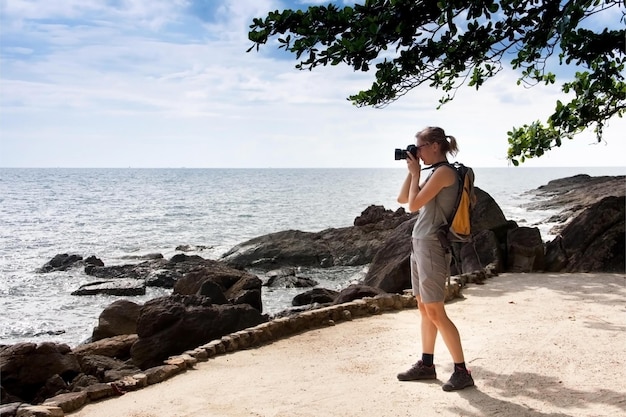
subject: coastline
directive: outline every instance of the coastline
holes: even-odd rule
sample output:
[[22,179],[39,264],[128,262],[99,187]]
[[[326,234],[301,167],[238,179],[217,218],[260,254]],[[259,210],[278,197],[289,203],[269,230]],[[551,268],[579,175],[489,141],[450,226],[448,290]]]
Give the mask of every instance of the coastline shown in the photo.
[[[0,238],[0,268],[5,279],[0,287],[0,299],[5,312],[0,317],[2,344],[54,342],[77,346],[90,336],[100,314],[113,301],[107,296],[72,296],[71,292],[94,279],[76,271],[43,276],[33,272],[59,253],[79,254],[85,257],[95,255],[109,266],[125,264],[139,256],[161,252],[166,259],[180,252],[174,249],[181,244],[202,247],[201,251],[189,252],[210,259],[219,259],[222,254],[241,242],[268,233],[291,229],[317,232],[329,227],[343,227],[351,225],[355,217],[371,204],[382,205],[388,209],[396,209],[396,188],[405,176],[405,169],[383,169],[193,170],[161,169],[2,169],[4,204],[0,217],[5,232]],[[544,240],[554,224],[547,219],[560,210],[554,209],[530,210],[523,204],[535,198],[534,188],[555,179],[583,173],[591,175],[624,175],[626,167],[571,167],[567,168],[524,168],[523,175],[515,168],[476,168],[477,186],[488,192],[498,203],[507,217],[522,226],[539,227]],[[150,287],[147,295],[132,298],[140,303],[167,294]],[[268,296],[264,301],[272,312],[283,310],[285,303]],[[254,202],[248,202],[250,178],[254,180],[258,195]],[[307,190],[295,202],[291,190],[303,188]],[[295,294],[287,292],[284,297],[288,306]],[[322,282],[323,286],[335,289],[336,284]]]
[[414,415],[418,410],[420,416],[496,415],[503,416],[610,416],[626,413],[626,389],[621,379],[626,359],[618,354],[626,344],[626,322],[623,317],[626,297],[626,277],[622,274],[590,273],[555,274],[539,273],[505,273],[485,280],[485,285],[470,285],[463,289],[464,298],[447,304],[448,313],[459,328],[466,353],[466,360],[474,376],[477,387],[454,393],[443,392],[441,388],[452,369],[447,351],[441,339],[437,341],[435,356],[439,380],[432,382],[399,382],[394,375],[419,359],[419,318],[415,308],[363,318],[301,333],[257,348],[238,351],[199,362],[193,369],[165,381],[119,397],[89,404],[69,415],[76,417],[122,415],[137,417],[175,416],[355,416],[393,416]]

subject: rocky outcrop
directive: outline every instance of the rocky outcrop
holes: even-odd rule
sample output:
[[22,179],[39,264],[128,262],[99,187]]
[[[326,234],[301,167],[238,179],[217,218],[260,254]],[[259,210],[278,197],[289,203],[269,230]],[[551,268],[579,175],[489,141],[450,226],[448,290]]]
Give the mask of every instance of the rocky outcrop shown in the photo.
[[[48,383],[50,387],[56,386],[61,388],[37,405],[26,403],[23,398],[10,395],[3,385],[0,411],[2,416],[63,416],[79,409],[88,403],[116,396],[164,381],[194,367],[199,362],[206,361],[210,358],[239,350],[259,346],[311,329],[334,325],[341,322],[389,311],[395,311],[407,308],[415,308],[415,300],[412,296],[397,294],[384,294],[376,296],[310,310],[254,325],[242,330],[233,332],[169,357],[152,367],[140,371],[123,358],[136,335],[119,336],[84,345],[66,354],[72,354],[74,364],[81,364],[85,368],[71,369],[73,374],[79,373],[69,383],[64,379],[53,376]],[[17,367],[7,365],[6,346],[1,352],[3,382],[5,377],[4,368],[13,369]],[[120,379],[107,382],[101,382],[106,375]],[[448,288],[450,293],[458,293],[458,284]],[[24,350],[15,344],[11,352],[18,352]],[[56,369],[65,374],[62,366]],[[28,349],[38,349],[36,345]],[[70,378],[71,374],[66,374],[66,379]],[[87,373],[92,372],[101,376]],[[70,349],[66,347],[60,350]]]
[[5,393],[9,398],[2,398],[2,403],[11,402],[10,398],[18,398],[23,401],[34,403],[38,403],[64,389],[81,371],[78,360],[67,344],[44,343],[37,345],[33,343],[21,343],[0,348],[0,377],[4,397]]
[[56,271],[64,271],[75,266],[84,259],[81,255],[73,254],[72,255],[66,254],[58,254],[40,268],[37,272],[46,273]]
[[237,245],[222,256],[222,261],[235,268],[253,268],[263,270],[269,270],[290,266],[313,267],[322,267],[363,265],[369,263],[388,237],[397,226],[411,217],[402,207],[396,211],[386,210],[380,206],[369,206],[354,222],[355,226],[340,228],[333,228],[314,233],[295,230],[287,230],[258,237]]
[[545,244],[545,270],[552,272],[625,272],[624,228],[624,197],[626,193],[626,176],[606,176],[592,177],[588,175],[578,175],[571,177],[554,180],[532,192],[538,199],[527,208],[534,210],[559,209],[560,213],[544,221],[559,223],[550,231],[558,236],[553,240]]
[[546,270],[553,272],[609,272],[624,273],[626,269],[625,256],[626,251],[625,238],[626,233],[625,222],[626,215],[625,210],[626,200],[624,196],[618,197],[613,196],[604,198],[585,210],[564,227],[560,235],[546,245]]
[[133,363],[143,369],[155,366],[170,356],[198,346],[221,337],[226,334],[254,326],[267,320],[258,310],[247,304],[228,305],[217,305],[212,303],[209,297],[194,295],[181,295],[177,294],[169,297],[161,297],[146,302],[141,308],[137,323],[137,329],[138,339],[131,348],[131,356]]
[[569,222],[580,214],[586,209],[606,197],[612,196],[619,197],[626,195],[626,176],[602,176],[594,177],[584,174],[574,176],[551,181],[547,184],[529,192],[537,197],[535,201],[526,207],[530,210],[558,209],[559,213],[553,217],[547,218],[543,221],[550,223],[558,223],[550,233],[558,235]]
[[179,278],[174,286],[173,293],[184,295],[202,295],[211,297],[213,304],[224,304],[228,302],[235,304],[246,303],[262,312],[261,288],[262,282],[257,276],[243,270],[235,269],[219,261],[203,259],[196,267]]
[[154,254],[150,255],[148,260],[135,264],[106,266],[97,258],[91,257],[83,262],[80,255],[65,255],[56,256],[42,267],[40,271],[51,271],[55,268],[67,268],[85,264],[84,270],[86,274],[101,279],[83,285],[71,293],[78,296],[101,294],[116,296],[129,296],[144,295],[147,287],[173,288],[175,293],[188,294],[195,294],[205,281],[210,280],[217,283],[229,302],[238,303],[247,302],[260,310],[262,306],[260,296],[262,282],[254,275],[242,270],[233,268],[220,261],[205,259],[197,255],[191,256],[179,253],[168,260]]

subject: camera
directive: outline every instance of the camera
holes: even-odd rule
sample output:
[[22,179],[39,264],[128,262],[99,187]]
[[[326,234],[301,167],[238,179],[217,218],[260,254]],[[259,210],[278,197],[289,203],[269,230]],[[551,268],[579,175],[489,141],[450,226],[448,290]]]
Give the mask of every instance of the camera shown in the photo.
[[418,149],[416,145],[411,144],[407,146],[406,150],[400,149],[395,149],[395,160],[407,159],[407,153],[411,152],[411,155],[415,158],[417,158],[417,153]]

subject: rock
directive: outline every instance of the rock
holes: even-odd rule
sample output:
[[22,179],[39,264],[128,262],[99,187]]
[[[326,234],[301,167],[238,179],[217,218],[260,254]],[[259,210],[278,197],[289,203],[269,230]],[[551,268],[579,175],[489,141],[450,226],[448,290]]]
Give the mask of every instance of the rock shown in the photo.
[[81,371],[77,358],[66,344],[58,344],[47,342],[38,345],[31,343],[21,343],[2,347],[0,351],[0,375],[2,388],[13,396],[20,398],[25,402],[33,402],[41,389],[52,376],[59,375],[67,383],[73,380]]
[[333,302],[335,304],[341,304],[349,302],[366,297],[373,297],[379,295],[387,293],[379,288],[360,284],[352,284],[346,288],[339,292],[339,293]]
[[109,266],[100,266],[90,265],[85,268],[85,273],[91,276],[108,280],[119,279],[145,280],[149,279],[151,274],[160,269],[167,269],[168,263],[167,261],[161,258],[152,259],[136,264],[119,265]]
[[149,254],[133,255],[127,255],[122,257],[123,259],[136,260],[154,260],[163,259],[163,255],[160,253],[147,253]]
[[0,405],[0,417],[11,417],[16,415],[18,409],[22,403],[18,402],[5,402],[3,401]]
[[410,278],[410,264],[409,260],[411,247],[411,235],[416,218],[412,218],[396,228],[374,258],[363,281],[365,285],[379,288],[388,293],[402,293],[404,289],[411,287]]
[[230,302],[234,304],[247,304],[262,312],[262,300],[261,291],[262,281],[256,276],[251,274],[242,277],[229,288],[226,290],[225,295]]
[[181,276],[180,272],[175,270],[161,269],[150,272],[148,276],[145,280],[146,287],[172,288]]
[[[560,214],[556,215],[566,221],[574,218],[587,208],[598,202],[603,198],[611,196],[620,197],[626,195],[626,176],[602,176],[594,177],[584,174],[583,174],[551,181],[547,184],[529,192],[537,196],[533,203],[528,205],[528,209],[533,210],[560,209]],[[562,229],[563,225],[556,229]]]
[[[546,244],[546,270],[552,272],[611,272],[622,273],[626,270],[625,253],[625,196],[620,197],[610,196],[602,199],[586,209],[563,228],[562,233],[552,241]],[[621,183],[622,189],[624,185],[623,179]]]
[[147,369],[144,373],[147,377],[147,381],[148,385],[150,385],[164,381],[181,372],[180,367],[173,365],[160,365]]
[[60,407],[48,405],[28,405],[26,404],[19,407],[17,411],[16,417],[62,417],[65,415],[63,410]]
[[269,278],[263,285],[268,287],[275,288],[304,288],[313,287],[319,284],[318,282],[310,278],[302,277],[298,277],[294,275],[288,276],[274,276]]
[[128,335],[136,333],[136,322],[139,315],[140,305],[134,302],[127,300],[117,300],[105,308],[101,313],[98,320],[98,325],[94,328],[91,339],[92,341],[96,341],[118,335]]
[[111,397],[117,394],[117,392],[111,384],[107,383],[94,383],[81,389],[81,391],[87,394],[89,401],[96,401],[105,398]]
[[[495,231],[507,226],[508,221],[496,201],[486,192],[478,187],[474,188],[476,195],[477,201],[472,213],[471,224],[472,235],[476,234],[483,230],[490,230]],[[504,239],[499,237],[499,241]]]
[[198,251],[202,251],[214,248],[211,246],[199,245],[195,245],[183,244],[185,245],[180,245],[175,248],[176,251],[187,252]]
[[77,376],[70,384],[70,391],[80,391],[87,387],[98,384],[100,384],[100,379],[93,375],[89,375],[82,373]]
[[509,231],[507,238],[507,246],[508,262],[507,260],[508,271],[518,273],[543,271],[545,267],[544,264],[544,247],[539,228],[519,227]]
[[113,358],[124,359],[130,358],[130,349],[133,343],[137,340],[138,336],[135,334],[127,334],[123,335],[118,335],[80,345],[73,349],[73,353],[78,357],[88,355],[102,355]]
[[145,295],[146,291],[145,283],[143,280],[131,279],[114,279],[116,280],[99,281],[88,283],[81,286],[70,294],[75,295],[82,296],[89,295],[95,295],[100,294],[116,296],[132,296]]
[[37,272],[42,273],[46,273],[54,271],[64,271],[74,266],[83,259],[82,256],[74,254],[73,255],[65,254],[57,254],[49,261],[39,269],[38,268]]
[[364,226],[368,224],[375,224],[383,222],[388,222],[389,224],[384,228],[394,229],[398,224],[398,219],[406,220],[409,216],[403,207],[400,207],[396,212],[386,209],[382,206],[375,205],[371,205],[364,210],[354,221],[354,226]]
[[332,303],[340,292],[322,288],[315,288],[295,296],[292,301],[292,306],[300,306],[312,304],[316,303],[321,304]]
[[104,262],[100,259],[93,255],[88,257],[84,260],[84,264],[86,265],[97,266],[104,266]]
[[210,298],[211,302],[214,304],[228,304],[228,300],[224,294],[222,287],[216,283],[210,280],[205,280],[201,285],[197,293],[199,295]]
[[[257,237],[240,244],[231,249],[222,256],[223,261],[235,268],[252,268],[266,270],[292,266],[315,267],[350,266],[363,265],[371,262],[376,252],[382,247],[383,243],[397,225],[411,217],[401,209],[395,212],[385,211],[378,207],[369,207],[363,212],[365,217],[354,220],[360,226],[327,229],[319,232],[304,232],[296,230],[288,230]],[[381,219],[375,223],[370,223],[375,219]]]
[[78,357],[81,368],[84,373],[97,377],[100,382],[112,382],[124,376],[140,372],[140,369],[121,360],[111,357],[94,354],[82,355]]
[[[261,311],[262,309],[261,290],[262,282],[257,276],[245,271],[233,268],[222,262],[210,260],[203,260],[202,264],[186,274],[178,280],[174,287],[173,294],[190,295],[195,295],[203,291],[215,299],[214,304],[224,304],[224,299],[234,304],[246,303]],[[205,284],[209,281],[214,284]],[[223,295],[218,294],[221,291]]]
[[39,390],[33,399],[32,403],[37,404],[43,403],[47,398],[64,393],[69,392],[69,384],[62,378],[57,373],[51,376]]
[[64,393],[48,399],[44,402],[43,406],[57,407],[61,408],[63,412],[68,413],[76,410],[80,408],[85,405],[88,401],[88,395],[84,392],[73,392],[71,393]]
[[193,255],[191,256],[184,254],[177,254],[170,258],[169,263],[172,264],[197,264],[202,263],[206,261],[205,259],[197,255]]
[[493,265],[496,272],[502,272],[506,270],[506,261],[504,257],[505,250],[504,245],[501,246],[494,231],[490,230],[483,230],[473,235],[472,242],[467,243],[462,245],[460,251],[461,267],[461,271],[454,271],[451,275],[459,275],[465,273],[472,273],[478,271],[482,271],[486,265]]
[[178,354],[201,345],[230,333],[250,327],[266,321],[259,311],[248,304],[228,305],[213,305],[208,298],[195,295],[185,295],[175,294],[169,297],[161,297],[147,302],[142,306],[137,324],[138,339],[131,348],[131,356],[134,364],[143,369],[159,365],[170,356]]

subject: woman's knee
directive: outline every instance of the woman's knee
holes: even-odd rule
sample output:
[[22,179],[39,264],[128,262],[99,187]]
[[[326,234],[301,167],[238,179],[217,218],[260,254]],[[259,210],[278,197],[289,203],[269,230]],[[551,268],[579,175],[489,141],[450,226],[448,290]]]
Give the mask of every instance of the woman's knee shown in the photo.
[[443,303],[429,303],[425,304],[422,304],[420,308],[420,312],[428,317],[432,321],[436,323],[442,321],[447,320],[447,315],[443,306]]

